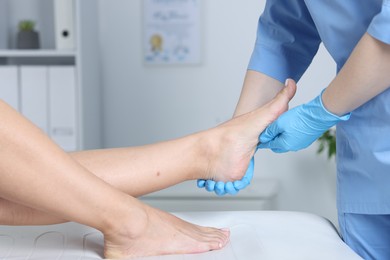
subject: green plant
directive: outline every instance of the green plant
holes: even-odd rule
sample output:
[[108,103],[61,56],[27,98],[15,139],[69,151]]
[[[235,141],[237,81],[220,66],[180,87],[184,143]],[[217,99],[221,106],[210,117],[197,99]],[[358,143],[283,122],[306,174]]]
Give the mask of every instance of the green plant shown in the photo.
[[319,149],[318,147],[317,153],[320,154],[324,152],[327,148],[327,153],[328,159],[330,159],[336,155],[336,134],[335,129],[329,129],[318,139],[319,145]]
[[35,23],[34,21],[30,20],[24,20],[20,21],[18,26],[20,31],[34,31]]

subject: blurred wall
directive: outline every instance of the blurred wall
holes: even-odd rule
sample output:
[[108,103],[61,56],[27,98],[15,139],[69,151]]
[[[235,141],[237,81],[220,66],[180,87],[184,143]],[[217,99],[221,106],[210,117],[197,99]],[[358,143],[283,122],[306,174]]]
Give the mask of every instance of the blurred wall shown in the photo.
[[[230,118],[235,108],[240,92],[248,61],[254,45],[258,18],[265,4],[265,0],[248,0],[244,1],[226,0],[203,1],[202,26],[203,57],[201,65],[183,66],[145,66],[142,59],[142,0],[118,0],[114,1],[100,0],[100,33],[103,93],[103,141],[105,147],[114,147],[145,144],[182,136],[214,126]],[[334,162],[316,154],[317,145],[315,144],[306,150],[294,153],[282,154],[274,154],[268,151],[259,151],[256,156],[256,169],[255,178],[274,178],[280,180],[280,191],[277,202],[279,210],[294,210],[312,212],[326,217],[336,224],[337,220],[335,205],[336,191]],[[292,106],[308,101],[320,92],[334,76],[335,66],[326,51],[322,47],[312,65],[299,83],[298,93],[291,103]]]

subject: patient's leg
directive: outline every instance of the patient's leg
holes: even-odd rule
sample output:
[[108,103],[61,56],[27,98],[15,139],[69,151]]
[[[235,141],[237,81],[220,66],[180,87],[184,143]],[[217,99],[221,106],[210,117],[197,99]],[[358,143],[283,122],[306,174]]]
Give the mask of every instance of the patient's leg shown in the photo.
[[[259,133],[280,114],[287,109],[288,102],[295,93],[295,84],[290,81],[290,86],[279,93],[278,97],[259,109],[231,120],[215,128],[179,139],[138,147],[94,150],[71,153],[71,157],[84,167],[107,183],[124,192],[135,197],[165,188],[187,180],[201,178],[207,179],[212,178],[219,180],[229,180],[240,179],[245,170],[254,151]],[[3,216],[0,223],[31,224],[59,223],[65,220],[50,216],[43,212],[8,201],[0,199],[0,212]],[[5,220],[6,211],[11,211],[10,217]],[[17,221],[12,218],[21,216]]]
[[[81,165],[98,176],[106,182],[132,195],[136,196],[167,187],[185,180],[200,178],[213,178],[217,180],[234,180],[242,177],[256,146],[258,136],[263,129],[287,108],[288,103],[295,91],[295,85],[283,90],[278,97],[262,108],[234,119],[213,129],[196,134],[180,139],[143,147],[91,151],[75,153],[71,155]],[[105,232],[107,256],[118,256],[122,254],[130,254],[141,248],[148,248],[143,252],[138,251],[138,255],[149,254],[174,253],[179,252],[175,245],[187,252],[203,251],[209,248],[216,248],[226,242],[226,236],[211,229],[207,229],[191,225],[168,214],[145,206],[138,205],[147,215],[148,222],[147,226],[137,225],[138,229],[143,226],[143,231],[136,236],[129,238],[130,234],[138,233],[134,230],[134,225],[139,224],[139,219],[129,226],[130,219],[123,222],[123,226],[109,235]],[[9,211],[14,216],[18,216],[28,213],[26,218],[11,218],[12,224],[27,224],[45,222],[40,224],[61,222],[67,219],[82,222],[68,217],[64,214],[58,214],[63,217],[48,216],[45,210],[36,210],[40,205],[34,205],[30,208],[3,201],[3,208],[0,209],[3,213]],[[164,252],[153,250],[153,245],[180,230],[185,231],[181,236],[187,239],[178,239],[178,244],[170,243],[174,248],[159,246],[159,250],[163,248],[169,250]],[[4,213],[2,219],[0,214],[0,222],[8,217]],[[208,234],[219,239],[207,239]],[[102,190],[98,189],[98,194],[105,194]],[[138,204],[130,199],[129,204]],[[186,247],[187,242],[193,246]],[[133,247],[128,247],[130,242]],[[81,179],[75,182],[83,182]]]
[[281,91],[275,99],[258,109],[230,120],[214,128],[174,140],[137,147],[95,150],[72,153],[71,156],[81,164],[102,179],[119,189],[133,196],[139,196],[177,184],[187,180],[200,179],[198,178],[226,181],[241,179],[246,170],[258,144],[258,136],[264,129],[282,113],[288,109],[288,103],[295,93],[296,87],[294,82],[290,80],[290,85]]
[[[144,205],[136,199],[120,191],[94,175],[64,152],[39,130],[4,102],[0,101],[0,197],[12,202],[0,208],[0,221],[7,220],[14,224],[25,224],[34,223],[38,221],[34,216],[38,217],[42,224],[66,220],[78,222],[98,229],[104,234],[105,242],[105,256],[110,258],[163,254],[186,253],[202,252],[222,247],[228,242],[228,231],[211,228],[199,227]],[[24,213],[28,213],[26,218],[22,218]],[[14,207],[18,204],[27,206]],[[11,206],[15,210],[8,210]]]

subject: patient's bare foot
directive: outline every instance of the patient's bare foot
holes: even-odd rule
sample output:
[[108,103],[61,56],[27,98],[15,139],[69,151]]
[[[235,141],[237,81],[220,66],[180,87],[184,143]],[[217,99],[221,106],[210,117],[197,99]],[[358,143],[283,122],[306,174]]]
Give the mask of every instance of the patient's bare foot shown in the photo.
[[202,227],[186,222],[168,213],[150,207],[146,205],[141,205],[142,210],[138,213],[132,212],[132,219],[128,219],[125,223],[120,223],[120,228],[109,234],[105,234],[105,257],[113,259],[122,258],[126,259],[144,256],[162,255],[171,254],[180,254],[199,253],[222,248],[229,242],[229,231],[214,228]]
[[209,158],[209,162],[206,174],[205,179],[212,179],[218,181],[232,181],[241,179],[243,176],[255,151],[260,133],[272,122],[280,115],[288,109],[288,103],[295,94],[296,89],[296,85],[293,80],[289,80],[287,87],[280,91],[276,97],[268,103],[260,108],[248,113],[232,119],[211,130],[215,137],[206,137],[213,141],[212,147],[208,153]]

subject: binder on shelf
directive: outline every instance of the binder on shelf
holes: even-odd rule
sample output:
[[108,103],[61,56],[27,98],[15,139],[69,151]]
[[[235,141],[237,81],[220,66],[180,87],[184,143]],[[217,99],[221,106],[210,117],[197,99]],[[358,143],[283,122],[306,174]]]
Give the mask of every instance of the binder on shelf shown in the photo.
[[48,133],[48,93],[47,70],[47,66],[21,66],[19,71],[20,73],[20,93],[21,100],[20,105],[21,113],[25,116],[46,133]]
[[6,0],[0,0],[0,49],[7,49],[8,45],[7,28],[7,4]]
[[55,31],[55,39],[56,49],[64,50],[75,49],[75,42],[74,11],[74,0],[54,0],[54,9]]
[[15,109],[19,111],[19,93],[18,74],[18,70],[17,66],[0,66],[0,99],[1,99],[7,103]]
[[53,140],[65,150],[68,151],[73,151],[77,149],[77,136],[76,105],[76,75],[74,66],[52,66],[48,68],[49,94],[49,115],[50,129],[49,134]]

